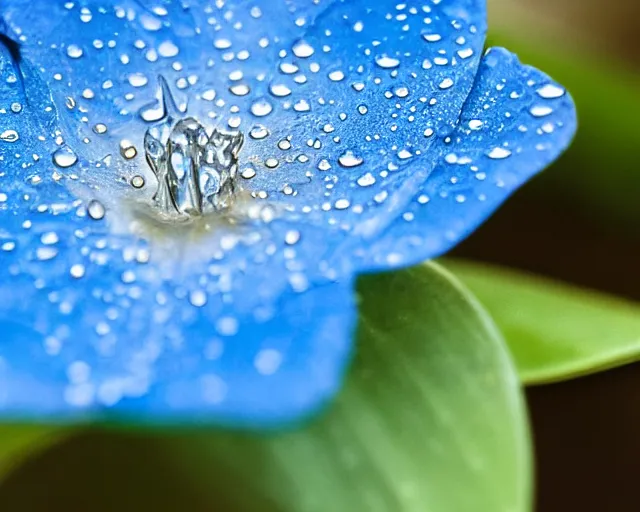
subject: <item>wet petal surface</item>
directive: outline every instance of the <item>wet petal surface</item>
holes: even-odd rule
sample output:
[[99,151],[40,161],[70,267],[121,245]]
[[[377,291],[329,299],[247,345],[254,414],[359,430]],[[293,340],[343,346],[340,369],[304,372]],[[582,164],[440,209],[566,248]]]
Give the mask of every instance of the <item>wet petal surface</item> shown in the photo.
[[414,194],[413,199],[384,234],[371,247],[358,250],[366,265],[376,268],[387,268],[391,265],[402,266],[419,262],[444,253],[469,234],[521,185],[556,159],[568,146],[576,130],[576,115],[573,100],[563,87],[538,70],[521,64],[515,55],[501,48],[491,48],[483,58],[475,85],[466,102],[457,127],[449,136],[442,138],[421,165],[431,169],[429,177]]
[[[137,180],[153,190],[156,181],[145,162],[143,138],[148,127],[170,115],[192,115],[209,126],[244,131],[247,138],[239,160],[243,187],[257,197],[281,204],[295,222],[313,224],[370,238],[385,228],[427,175],[415,172],[414,162],[429,152],[438,135],[447,134],[455,125],[463,103],[473,83],[485,35],[485,8],[483,0],[429,1],[403,3],[379,2],[373,10],[365,0],[324,2],[275,2],[264,8],[250,2],[209,3],[95,2],[38,4],[35,9],[24,9],[24,1],[12,0],[3,11],[8,34],[21,42],[23,59],[41,70],[41,79],[50,87],[64,145],[80,159],[74,170],[96,195],[125,194],[115,184]],[[368,230],[356,228],[367,219]]]
[[[120,419],[145,423],[216,423],[236,427],[270,427],[298,421],[327,403],[338,390],[351,349],[355,320],[354,294],[350,283],[317,287],[303,294],[287,293],[267,306],[277,308],[277,317],[266,308],[240,313],[234,305],[223,304],[223,296],[215,295],[205,306],[202,292],[176,296],[162,290],[143,289],[137,297],[122,295],[82,296],[83,303],[71,308],[67,295],[62,303],[54,298],[61,283],[55,282],[36,293],[26,277],[11,276],[11,284],[6,286],[6,275],[2,275],[0,325],[5,341],[0,348],[0,407],[4,417],[23,419],[29,418],[109,420]],[[94,295],[101,291],[96,276],[85,276],[94,285]],[[5,306],[8,299],[22,305]]]

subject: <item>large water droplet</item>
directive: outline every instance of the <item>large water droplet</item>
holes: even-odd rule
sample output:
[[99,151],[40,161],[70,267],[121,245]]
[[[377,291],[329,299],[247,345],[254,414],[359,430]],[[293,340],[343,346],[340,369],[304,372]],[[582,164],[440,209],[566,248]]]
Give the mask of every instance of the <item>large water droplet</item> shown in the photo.
[[496,147],[491,150],[487,155],[489,158],[496,159],[504,159],[512,155],[511,151],[501,147]]
[[349,168],[355,167],[361,165],[364,161],[364,159],[355,155],[352,151],[347,151],[341,155],[338,159],[339,164],[344,167]]
[[10,130],[5,130],[4,132],[0,133],[0,140],[11,143],[16,142],[19,138],[19,137],[18,133],[14,130],[8,129]]
[[565,90],[562,88],[553,84],[548,84],[537,90],[537,94],[541,97],[545,99],[554,99],[562,97],[565,93]]
[[103,219],[106,213],[106,210],[103,204],[97,200],[91,200],[87,207],[87,212],[89,217],[95,220],[99,220]]
[[54,164],[61,168],[68,168],[72,166],[76,163],[78,159],[75,153],[67,146],[62,146],[53,153],[52,157]]
[[314,49],[309,44],[304,41],[299,41],[293,46],[292,50],[295,56],[301,58],[307,58],[314,54]]
[[252,114],[258,117],[263,117],[271,113],[273,107],[270,103],[263,99],[262,100],[258,100],[251,105],[250,109]]
[[379,67],[387,69],[391,69],[399,66],[401,62],[397,59],[386,55],[383,55],[376,57],[375,62]]

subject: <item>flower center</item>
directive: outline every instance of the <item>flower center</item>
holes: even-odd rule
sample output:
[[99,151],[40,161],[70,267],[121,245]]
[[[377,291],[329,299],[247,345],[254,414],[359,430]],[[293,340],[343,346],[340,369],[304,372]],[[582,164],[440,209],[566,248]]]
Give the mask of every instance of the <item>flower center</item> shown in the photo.
[[210,134],[201,123],[192,117],[187,117],[175,122],[170,118],[164,123],[150,128],[145,132],[144,143],[146,160],[158,179],[158,188],[153,198],[156,206],[164,216],[174,219],[186,219],[226,209],[232,204],[236,186],[235,182],[238,168],[238,156],[244,140],[242,132],[228,133],[214,129]]

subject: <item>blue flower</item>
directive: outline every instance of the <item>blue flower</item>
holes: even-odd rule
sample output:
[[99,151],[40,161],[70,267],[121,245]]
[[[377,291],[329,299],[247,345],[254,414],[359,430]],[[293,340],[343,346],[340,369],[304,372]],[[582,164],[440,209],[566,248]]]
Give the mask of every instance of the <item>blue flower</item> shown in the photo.
[[523,182],[554,160],[568,144],[576,128],[574,105],[564,89],[502,48],[483,52],[486,13],[484,0],[426,0],[404,3],[364,0],[74,0],[3,0],[0,9],[0,312],[0,411],[5,418],[90,419],[134,418],[144,422],[211,422],[244,427],[276,426],[314,413],[338,391],[352,350],[356,316],[353,280],[358,273],[398,268],[438,256],[464,238]]

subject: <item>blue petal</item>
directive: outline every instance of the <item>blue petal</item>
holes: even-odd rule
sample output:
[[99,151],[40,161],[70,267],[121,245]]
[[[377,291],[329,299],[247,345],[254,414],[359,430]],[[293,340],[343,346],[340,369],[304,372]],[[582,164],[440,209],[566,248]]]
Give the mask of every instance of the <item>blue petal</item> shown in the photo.
[[[41,76],[50,88],[66,144],[85,161],[96,162],[111,154],[116,162],[100,168],[98,188],[95,168],[85,166],[76,170],[80,180],[112,196],[115,183],[139,173],[154,183],[141,150],[133,161],[121,161],[117,150],[123,137],[139,148],[150,118],[162,112],[158,98],[168,96],[158,85],[156,74],[165,76],[178,108],[211,124],[243,129],[250,135],[241,154],[245,189],[282,205],[294,222],[326,227],[330,239],[339,240],[347,233],[355,235],[341,252],[349,257],[354,246],[365,245],[392,222],[426,176],[414,164],[430,153],[437,136],[451,132],[473,83],[484,42],[486,9],[484,0],[429,1],[400,3],[384,0],[372,8],[368,0],[314,2],[228,2],[219,7],[206,2],[171,3],[129,2],[98,1],[77,3],[60,2],[25,10],[25,0],[10,0],[2,12],[9,33],[21,41],[24,60],[43,70]],[[94,134],[94,127],[102,123],[108,127],[107,133]]]
[[[50,211],[20,215],[0,210],[0,227],[12,236],[0,251],[0,330],[3,336],[0,352],[0,415],[11,418],[89,419],[96,420],[124,417],[140,422],[212,422],[240,427],[264,427],[294,421],[317,410],[338,390],[351,349],[356,314],[351,280],[307,288],[302,280],[287,283],[297,262],[281,250],[270,258],[239,243],[233,257],[236,262],[245,261],[246,270],[232,268],[224,262],[184,262],[180,269],[165,269],[150,261],[146,247],[97,236],[87,230],[85,220],[74,213],[53,215]],[[48,224],[56,229],[36,237],[33,231]],[[182,275],[183,279],[164,279],[163,272]],[[32,228],[19,227],[24,220],[32,221]]]
[[6,47],[0,46],[0,81],[3,85],[0,107],[0,163],[0,329],[4,341],[0,348],[0,415],[7,417],[96,418],[135,414],[137,421],[210,421],[238,426],[266,426],[294,420],[318,409],[339,387],[351,348],[355,318],[351,278],[343,275],[337,284],[338,272],[327,263],[332,250],[321,230],[310,227],[302,233],[287,220],[277,219],[265,226],[235,228],[221,221],[212,231],[166,226],[158,238],[150,235],[157,226],[140,224],[141,232],[118,231],[123,213],[116,209],[91,215],[91,204],[72,197],[73,175],[62,176],[50,161],[48,137],[37,138],[57,129],[44,114],[33,116],[36,107],[24,93],[16,64]]
[[397,219],[372,246],[358,251],[364,266],[373,269],[408,265],[441,255],[467,236],[525,182],[556,159],[569,145],[576,130],[576,112],[573,100],[563,87],[538,70],[521,64],[515,55],[502,48],[492,48],[486,54],[481,64],[475,85],[466,102],[457,127],[449,136],[440,139],[437,146],[421,163],[430,175],[414,194],[412,202],[403,209]]
[[[354,321],[353,272],[408,264],[440,253],[471,230],[520,183],[551,160],[565,146],[574,130],[573,107],[568,96],[549,98],[549,80],[502,51],[490,51],[476,77],[485,31],[484,0],[408,3],[378,2],[374,10],[367,0],[323,2],[228,2],[219,8],[207,2],[95,1],[50,3],[3,0],[0,29],[20,43],[20,61],[0,44],[0,244],[0,329],[11,337],[0,349],[0,411],[13,416],[45,415],[55,417],[135,415],[150,421],[212,421],[240,426],[274,425],[311,413],[337,390],[349,354]],[[195,116],[210,127],[239,128],[249,136],[241,154],[245,188],[260,205],[260,215],[241,225],[222,215],[191,227],[158,225],[132,208],[151,197],[155,179],[141,151],[144,132],[170,110],[174,116]],[[139,149],[132,159],[119,151],[123,138]],[[147,185],[141,192],[128,185],[134,175],[144,176]]]

